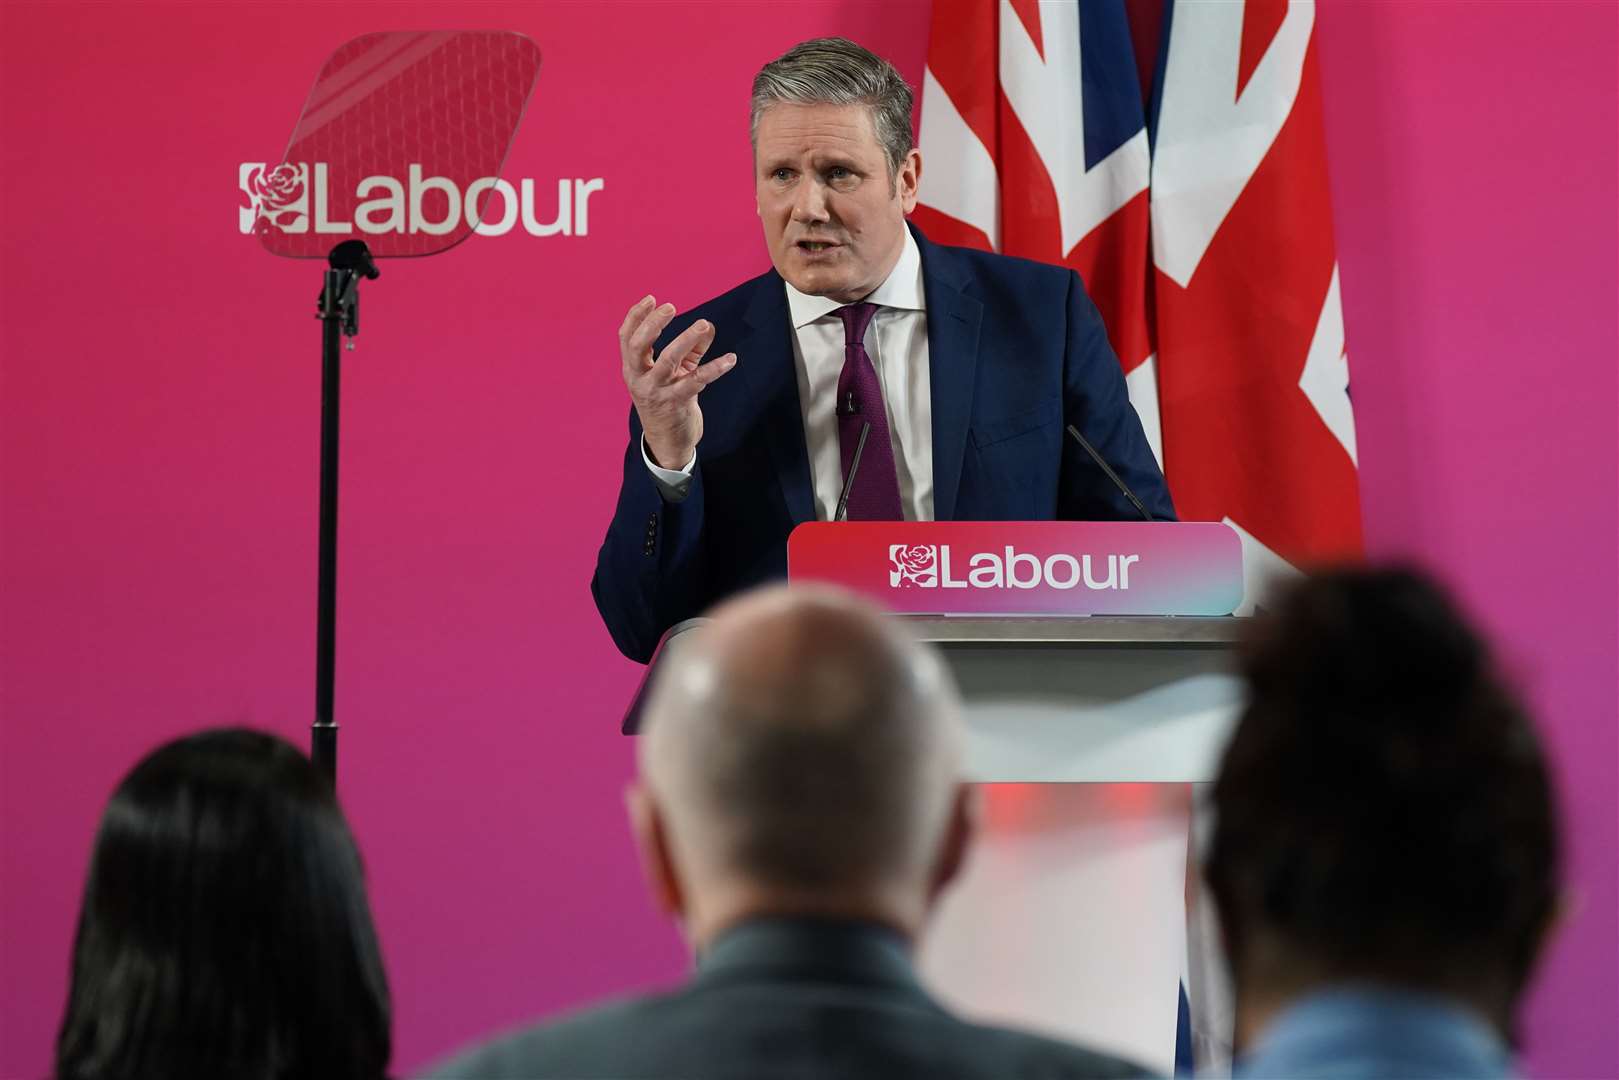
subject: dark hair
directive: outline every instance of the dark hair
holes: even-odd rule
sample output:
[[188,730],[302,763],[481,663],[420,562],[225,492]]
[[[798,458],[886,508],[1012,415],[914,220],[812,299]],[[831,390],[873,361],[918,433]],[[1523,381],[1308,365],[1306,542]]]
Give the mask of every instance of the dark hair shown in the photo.
[[1523,709],[1497,677],[1487,648],[1436,586],[1409,570],[1340,569],[1305,579],[1284,593],[1273,611],[1256,619],[1241,662],[1249,698],[1214,788],[1215,830],[1206,870],[1239,982],[1259,943],[1292,970],[1484,997],[1504,1015],[1521,992],[1558,899],[1558,836],[1551,784],[1540,746]]
[[238,1080],[309,1077],[373,1080],[384,1075],[391,1052],[389,995],[363,882],[360,857],[329,784],[295,748],[277,737],[245,730],[215,730],[172,741],[148,755],[120,782],[101,820],[83,900],[73,957],[71,988],[57,1044],[57,1080],[227,1078]]

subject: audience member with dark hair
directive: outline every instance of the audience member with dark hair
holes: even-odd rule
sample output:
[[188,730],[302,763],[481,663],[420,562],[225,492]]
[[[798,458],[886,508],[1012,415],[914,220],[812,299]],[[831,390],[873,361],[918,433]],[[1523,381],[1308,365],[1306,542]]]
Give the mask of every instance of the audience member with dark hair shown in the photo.
[[376,1080],[385,1074],[391,1050],[389,997],[356,847],[329,784],[296,749],[276,737],[244,730],[217,730],[169,742],[143,759],[118,786],[100,822],[79,922],[68,1002],[57,1044],[56,1080]]
[[1142,1075],[1128,1063],[1035,1035],[965,1023],[947,1012],[923,990],[912,967],[911,950],[934,903],[961,864],[972,830],[971,796],[961,777],[964,736],[951,679],[937,658],[864,603],[835,590],[777,587],[740,598],[723,606],[693,644],[661,664],[639,749],[640,778],[630,797],[633,827],[656,899],[681,922],[698,955],[698,970],[686,987],[674,993],[629,1000],[501,1039],[443,1066],[436,1075],[452,1078],[863,1078],[1056,1078]]
[[1250,696],[1214,789],[1215,831],[1205,871],[1219,913],[1238,995],[1239,1074],[1258,1077],[1495,1077],[1512,1075],[1513,1016],[1558,907],[1558,837],[1548,769],[1526,713],[1501,682],[1485,645],[1435,586],[1405,571],[1341,570],[1306,579],[1283,594],[1273,612],[1258,619],[1242,663]]

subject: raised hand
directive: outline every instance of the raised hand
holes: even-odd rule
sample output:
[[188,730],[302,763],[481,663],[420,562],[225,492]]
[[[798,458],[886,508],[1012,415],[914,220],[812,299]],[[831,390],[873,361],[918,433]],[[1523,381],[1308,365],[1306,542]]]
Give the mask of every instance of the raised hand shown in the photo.
[[714,339],[715,329],[711,323],[699,319],[678,335],[654,358],[651,347],[677,312],[673,304],[656,305],[655,297],[648,295],[630,309],[619,331],[623,377],[642,426],[650,456],[661,468],[680,469],[690,460],[703,434],[703,420],[697,396],[702,389],[728,372],[736,364],[736,355],[731,352],[699,366]]

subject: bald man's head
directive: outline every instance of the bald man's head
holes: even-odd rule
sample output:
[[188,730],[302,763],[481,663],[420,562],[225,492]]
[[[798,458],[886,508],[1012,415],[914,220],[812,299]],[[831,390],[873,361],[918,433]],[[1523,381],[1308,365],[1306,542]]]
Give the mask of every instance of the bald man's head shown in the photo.
[[913,895],[924,904],[937,886],[954,816],[960,811],[962,734],[953,684],[937,657],[864,602],[835,589],[777,587],[759,591],[724,605],[660,674],[649,705],[640,754],[642,780],[659,814],[673,868],[688,895],[712,888],[791,898],[814,907],[815,899]]

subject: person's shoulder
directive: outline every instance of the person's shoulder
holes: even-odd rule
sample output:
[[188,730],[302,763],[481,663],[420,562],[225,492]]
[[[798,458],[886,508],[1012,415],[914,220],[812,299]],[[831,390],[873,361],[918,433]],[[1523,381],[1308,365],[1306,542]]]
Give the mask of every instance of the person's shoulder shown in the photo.
[[[781,279],[772,268],[721,294],[677,313],[660,337],[660,345],[681,332],[698,319],[705,319],[714,324],[722,336],[735,332],[743,323],[742,317],[756,301],[760,290],[772,288],[782,289]],[[711,348],[710,355],[718,355],[718,351]]]
[[1126,1059],[1064,1041],[1018,1029],[962,1023],[966,1031],[965,1042],[973,1047],[974,1054],[989,1067],[984,1075],[995,1075],[1009,1078],[1036,1077],[1066,1080],[1100,1080],[1104,1078],[1137,1078],[1157,1075],[1142,1066]]
[[1046,284],[1066,288],[1075,273],[1067,267],[975,248],[941,244],[930,241],[919,234],[925,258],[931,257],[937,264],[946,266],[963,276],[975,279],[997,281],[1013,280]]
[[507,1032],[463,1050],[422,1074],[429,1080],[539,1080],[546,1077],[594,1075],[589,1068],[581,1069],[581,1064],[612,1057],[612,1050],[634,1036],[667,998],[666,994],[612,1001]]
[[1044,333],[1056,333],[1074,289],[1084,290],[1075,272],[1065,267],[973,248],[934,244],[922,236],[924,271],[932,284],[941,284],[979,302],[1011,327],[1039,327]]
[[689,313],[713,313],[743,310],[752,303],[759,290],[772,287],[782,288],[781,280],[775,269],[771,268],[737,285],[723,293],[704,302],[691,309]]

